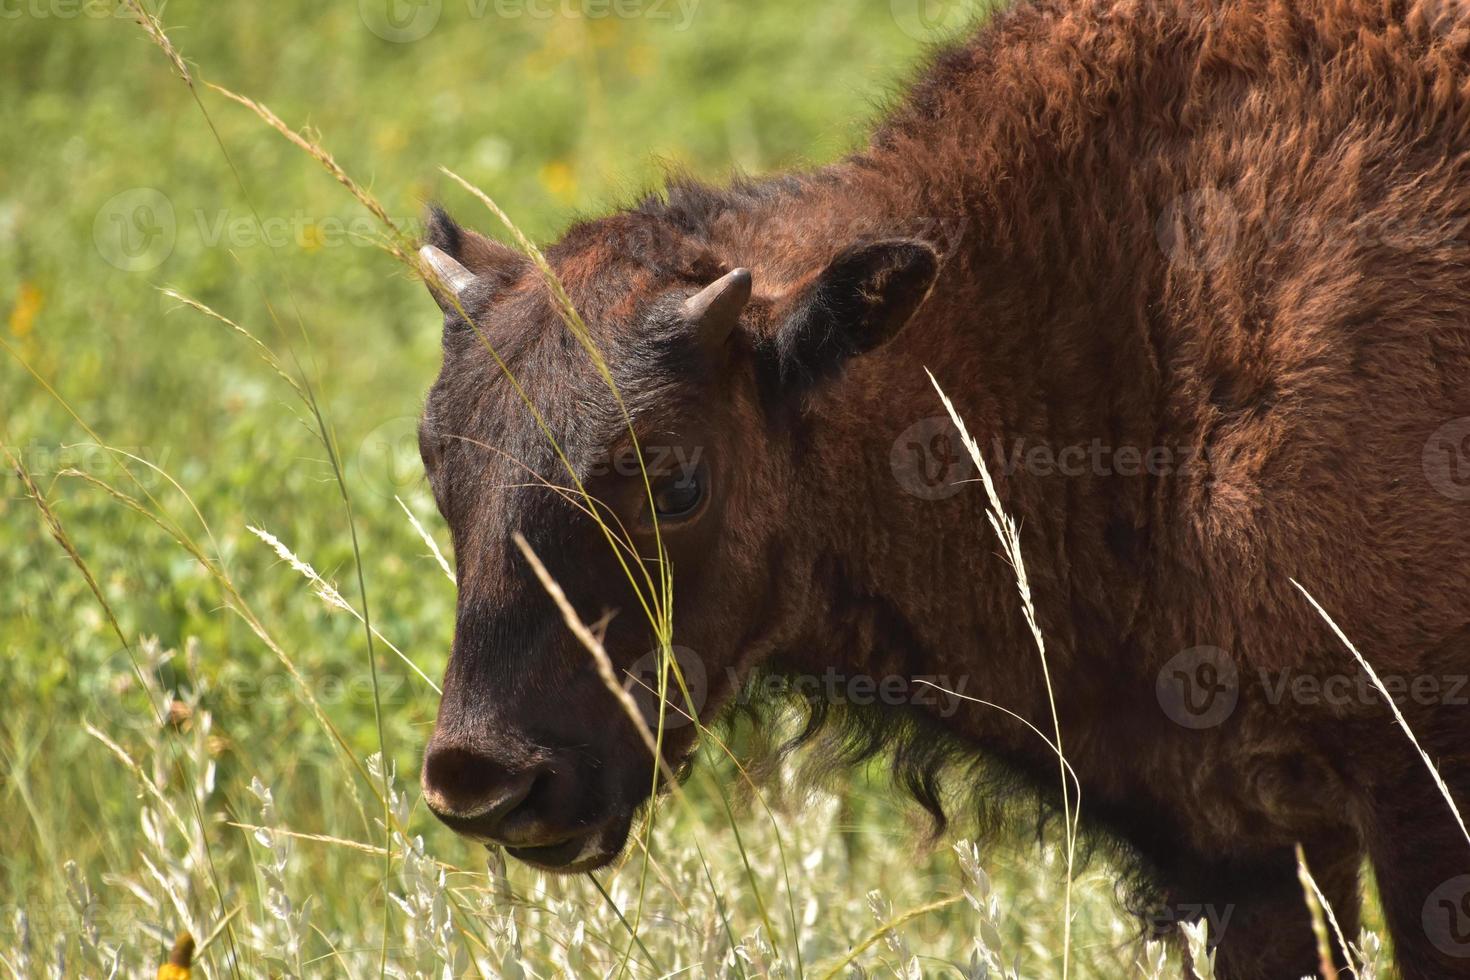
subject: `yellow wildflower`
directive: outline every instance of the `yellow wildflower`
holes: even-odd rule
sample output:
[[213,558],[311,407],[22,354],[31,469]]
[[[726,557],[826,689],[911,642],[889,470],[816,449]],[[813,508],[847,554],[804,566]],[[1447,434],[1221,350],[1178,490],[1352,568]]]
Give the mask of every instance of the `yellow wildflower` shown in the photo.
[[38,287],[28,282],[22,282],[9,318],[10,333],[17,338],[24,338],[32,332],[35,319],[42,305],[43,297]]
[[195,947],[195,940],[186,930],[178,935],[167,962],[159,967],[156,980],[191,980],[191,965]]

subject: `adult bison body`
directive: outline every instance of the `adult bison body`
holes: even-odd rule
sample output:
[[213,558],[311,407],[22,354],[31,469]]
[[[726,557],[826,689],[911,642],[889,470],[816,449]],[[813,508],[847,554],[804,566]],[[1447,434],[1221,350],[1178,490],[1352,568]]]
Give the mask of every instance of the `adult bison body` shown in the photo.
[[[460,591],[453,653],[422,778],[429,806],[452,826],[546,869],[587,870],[615,857],[652,785],[652,757],[514,540],[519,533],[622,671],[647,661],[661,604],[672,594],[673,643],[698,656],[708,719],[753,672],[963,678],[966,692],[1052,728],[1043,670],[971,470],[943,449],[947,424],[924,370],[929,367],[979,441],[1021,537],[1055,684],[1062,743],[1081,783],[1083,821],[1120,849],[1165,908],[1231,910],[1218,955],[1221,977],[1300,977],[1319,968],[1292,850],[1298,842],[1347,936],[1356,936],[1361,864],[1371,861],[1404,976],[1470,975],[1463,903],[1470,885],[1470,848],[1423,763],[1342,645],[1291,582],[1303,582],[1374,665],[1457,798],[1470,802],[1470,571],[1470,29],[1452,4],[1328,1],[1200,3],[1089,2],[1021,5],[938,57],[858,154],[822,170],[717,188],[680,180],[634,208],[574,227],[546,255],[588,329],[580,340],[528,259],[435,213],[424,254],[446,320],[443,370],[428,399],[420,440],[431,484],[455,539]],[[1056,797],[1056,758],[1012,716],[972,703],[941,711],[913,685],[847,722],[895,754],[900,778],[932,805],[942,764],[980,754],[1044,797]],[[687,757],[695,729],[683,725],[664,738],[672,765]],[[621,466],[658,453],[680,465]],[[676,585],[661,589],[660,549]]]

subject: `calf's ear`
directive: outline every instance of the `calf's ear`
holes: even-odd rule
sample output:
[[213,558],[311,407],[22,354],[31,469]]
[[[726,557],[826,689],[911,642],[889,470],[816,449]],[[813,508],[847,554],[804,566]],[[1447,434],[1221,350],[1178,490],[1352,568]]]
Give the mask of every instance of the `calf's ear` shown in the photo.
[[852,246],[839,253],[818,276],[795,295],[787,308],[778,315],[782,321],[774,339],[782,381],[810,382],[838,374],[848,358],[871,351],[897,335],[928,295],[939,269],[939,257],[933,246],[916,239],[893,239]]
[[423,241],[419,249],[420,271],[431,294],[445,314],[447,326],[454,322],[462,322],[461,309],[468,311],[472,302],[481,303],[496,289],[513,277],[524,260],[519,253],[474,231],[460,227],[440,206],[432,205],[429,210]]

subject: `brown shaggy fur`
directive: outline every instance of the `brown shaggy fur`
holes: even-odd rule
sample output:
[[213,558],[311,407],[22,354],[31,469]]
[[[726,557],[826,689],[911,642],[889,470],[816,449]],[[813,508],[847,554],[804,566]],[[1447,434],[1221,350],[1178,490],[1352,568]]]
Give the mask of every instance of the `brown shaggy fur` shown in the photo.
[[[1426,461],[1443,450],[1470,464],[1470,445],[1435,445],[1439,427],[1470,415],[1470,27],[1455,4],[1362,0],[1044,1],[999,14],[966,43],[940,54],[860,154],[820,171],[716,189],[683,180],[631,210],[575,227],[548,254],[605,353],[644,443],[703,447],[711,498],[698,518],[664,534],[676,573],[675,641],[697,653],[708,677],[707,715],[757,671],[967,677],[966,690],[1051,729],[1039,661],[975,484],[937,500],[904,492],[889,464],[896,439],[917,420],[943,413],[923,371],[930,368],[984,447],[1006,508],[1017,518],[1050,658],[1064,747],[1083,784],[1083,819],[1124,846],[1167,908],[1232,908],[1218,953],[1222,979],[1303,977],[1318,967],[1291,849],[1298,841],[1350,939],[1356,935],[1360,862],[1371,860],[1404,977],[1470,976],[1470,947],[1451,948],[1468,920],[1438,887],[1470,869],[1470,847],[1380,697],[1359,693],[1353,660],[1290,582],[1304,583],[1384,676],[1434,682],[1438,695],[1403,698],[1405,714],[1459,800],[1470,804],[1470,709],[1456,701],[1470,665],[1470,495]],[[462,588],[455,647],[425,781],[432,803],[489,767],[562,760],[561,781],[531,794],[543,822],[596,828],[614,853],[649,783],[647,756],[508,539],[520,529],[590,622],[613,609],[606,646],[621,666],[650,649],[647,627],[599,531],[520,469],[567,482],[545,437],[474,331],[449,312],[443,372],[425,411],[425,462],[455,539]],[[526,262],[440,216],[429,238],[479,276],[463,303],[611,512],[635,522],[642,481],[593,473],[592,461],[620,440],[620,414]],[[859,749],[893,748],[905,783],[936,807],[938,769],[982,753],[1044,798],[1055,798],[1055,758],[1014,719],[970,703],[947,717],[911,704],[875,709],[850,729]],[[817,291],[830,264],[858,244],[900,239],[930,242],[942,259],[928,299],[891,341],[859,335],[846,308]],[[1159,695],[1182,651],[1213,646],[1238,673],[1235,709],[1204,728],[1178,724]],[[666,309],[737,266],[752,270],[755,293],[727,350],[711,356]],[[1122,456],[1066,474],[1006,465],[1011,451],[1092,446],[1167,452],[1170,466],[1128,473]],[[1352,697],[1322,698],[1277,683],[1353,677]],[[860,313],[892,294],[882,277],[847,297]],[[689,751],[687,727],[669,745],[675,760]]]

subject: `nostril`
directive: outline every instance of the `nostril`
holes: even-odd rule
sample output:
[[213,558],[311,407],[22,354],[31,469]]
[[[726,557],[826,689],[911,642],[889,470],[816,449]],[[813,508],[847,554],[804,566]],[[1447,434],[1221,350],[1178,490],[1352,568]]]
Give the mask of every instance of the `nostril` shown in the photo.
[[439,816],[492,821],[511,811],[525,799],[536,779],[538,770],[535,766],[513,769],[485,755],[464,748],[444,747],[431,750],[425,760],[422,782],[427,803]]

